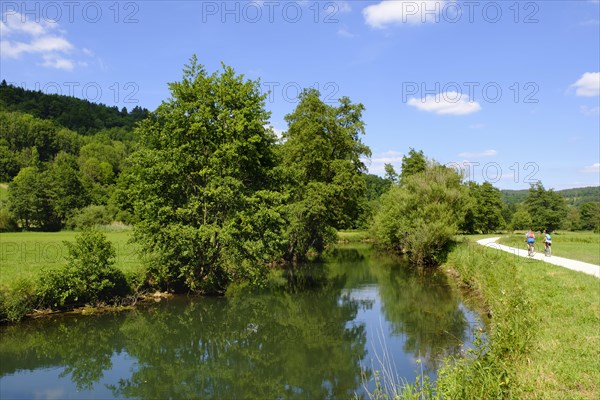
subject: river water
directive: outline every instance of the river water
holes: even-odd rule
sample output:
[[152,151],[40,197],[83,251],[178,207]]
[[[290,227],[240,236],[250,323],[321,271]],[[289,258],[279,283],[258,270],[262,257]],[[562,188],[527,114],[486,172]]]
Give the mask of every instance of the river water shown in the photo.
[[444,356],[457,354],[469,347],[479,326],[475,313],[465,306],[456,290],[452,290],[444,273],[424,273],[397,259],[377,254],[364,244],[337,247],[325,262],[282,274],[280,281],[289,283],[273,289],[250,293],[242,291],[228,298],[198,298],[178,297],[132,311],[96,316],[66,316],[45,318],[0,328],[0,399],[104,399],[117,398],[162,399],[174,398],[345,399],[365,396],[365,390],[374,390],[374,371],[388,371],[397,380],[413,382],[417,374],[428,374],[433,380]]

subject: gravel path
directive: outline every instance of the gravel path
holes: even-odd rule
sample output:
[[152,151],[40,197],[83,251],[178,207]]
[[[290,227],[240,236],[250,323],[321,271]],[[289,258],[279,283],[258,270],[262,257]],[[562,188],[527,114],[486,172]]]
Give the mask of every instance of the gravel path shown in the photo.
[[[600,278],[600,266],[583,262],[555,256],[548,257],[544,256],[543,252],[536,252],[532,258],[552,264],[567,268],[573,270],[583,272]],[[495,237],[478,240],[478,244],[509,252],[522,257],[528,257],[526,248],[519,249],[495,243],[501,237]]]

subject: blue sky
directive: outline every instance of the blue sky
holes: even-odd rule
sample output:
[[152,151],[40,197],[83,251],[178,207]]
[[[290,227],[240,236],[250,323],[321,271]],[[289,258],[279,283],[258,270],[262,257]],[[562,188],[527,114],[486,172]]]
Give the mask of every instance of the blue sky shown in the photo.
[[402,156],[412,147],[444,164],[462,168],[476,181],[488,180],[502,189],[522,189],[538,179],[548,188],[560,189],[600,184],[600,2],[596,1],[304,1],[62,1],[36,2],[5,1],[1,3],[0,77],[14,84],[51,93],[61,93],[130,109],[136,104],[153,110],[170,95],[166,84],[180,79],[183,66],[194,53],[211,73],[223,62],[252,80],[260,78],[263,91],[270,91],[266,106],[272,113],[271,124],[278,133],[286,129],[284,115],[294,110],[299,88],[315,86],[332,105],[342,95],[365,105],[366,136],[362,140],[372,148],[373,156],[367,163],[373,173],[381,174],[386,161],[399,168]]

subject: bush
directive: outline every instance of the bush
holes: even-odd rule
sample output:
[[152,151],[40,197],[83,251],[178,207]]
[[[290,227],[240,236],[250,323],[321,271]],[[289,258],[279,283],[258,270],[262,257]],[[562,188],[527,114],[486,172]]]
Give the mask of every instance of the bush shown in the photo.
[[112,219],[112,214],[106,206],[102,205],[91,205],[76,211],[69,221],[69,227],[72,229],[84,229],[91,228],[97,225],[106,225],[111,223]]
[[9,210],[5,207],[0,207],[0,232],[16,231],[18,228],[17,224]]
[[379,245],[399,253],[407,253],[411,261],[419,265],[436,265],[443,261],[450,247],[453,235],[457,233],[459,221],[463,220],[466,206],[467,194],[466,188],[461,185],[460,176],[452,170],[432,163],[426,170],[407,177],[402,185],[393,186],[381,199],[381,206],[374,219],[373,233]]
[[114,267],[115,250],[112,245],[101,232],[89,230],[77,236],[74,243],[66,243],[68,250],[67,265],[62,269],[51,271],[42,276],[40,284],[39,295],[43,306],[61,308],[87,304],[95,304],[103,302],[112,302],[115,298],[127,295],[130,291],[124,274]]
[[34,285],[30,280],[20,279],[9,289],[4,289],[0,290],[0,322],[13,322],[21,320],[24,316],[33,310],[37,301]]

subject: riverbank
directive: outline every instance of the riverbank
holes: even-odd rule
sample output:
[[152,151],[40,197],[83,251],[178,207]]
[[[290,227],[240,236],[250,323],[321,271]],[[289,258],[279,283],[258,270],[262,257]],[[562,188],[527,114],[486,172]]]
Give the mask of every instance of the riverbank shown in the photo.
[[440,372],[435,391],[437,396],[448,399],[511,398],[530,399],[548,398],[555,399],[596,399],[600,394],[599,383],[600,359],[600,285],[597,278],[578,272],[519,257],[491,248],[478,245],[467,240],[452,251],[444,268],[457,278],[457,284],[482,296],[491,316],[487,344],[482,344],[466,358],[448,363]]

